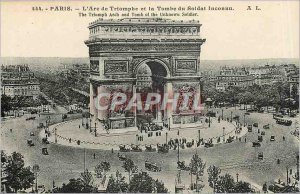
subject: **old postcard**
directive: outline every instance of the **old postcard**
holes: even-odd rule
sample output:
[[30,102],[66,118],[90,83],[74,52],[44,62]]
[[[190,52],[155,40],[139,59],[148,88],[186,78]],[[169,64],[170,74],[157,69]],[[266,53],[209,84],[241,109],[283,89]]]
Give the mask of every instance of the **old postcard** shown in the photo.
[[103,1],[1,1],[1,193],[7,193],[268,193],[299,193],[299,1]]

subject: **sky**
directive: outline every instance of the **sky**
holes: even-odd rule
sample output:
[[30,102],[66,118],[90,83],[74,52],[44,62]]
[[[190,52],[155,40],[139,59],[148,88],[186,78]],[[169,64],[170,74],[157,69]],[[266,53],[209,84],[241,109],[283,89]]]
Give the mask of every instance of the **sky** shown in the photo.
[[[149,2],[141,1],[122,2],[116,1],[100,1],[94,2],[85,1],[63,2],[54,1],[50,2],[1,2],[1,57],[88,57],[88,49],[83,42],[88,39],[89,33],[87,28],[89,23],[99,18],[97,17],[79,17],[78,11],[65,12],[36,11],[32,11],[33,6],[49,7],[58,5],[76,7],[82,9],[82,6],[110,6],[129,7],[133,6],[138,7],[155,7],[159,6],[168,7],[188,6],[215,7],[233,6],[234,11],[199,11],[197,17],[173,17],[169,19],[188,20],[192,19],[199,20],[202,25],[201,30],[201,38],[206,38],[206,41],[202,47],[201,54],[201,59],[206,60],[249,59],[278,58],[299,58],[299,1],[273,1],[269,2],[259,1],[244,2],[240,1],[222,1],[218,2],[188,1],[173,2],[163,1],[153,1]],[[249,5],[254,9],[257,5],[261,10],[247,10]]]

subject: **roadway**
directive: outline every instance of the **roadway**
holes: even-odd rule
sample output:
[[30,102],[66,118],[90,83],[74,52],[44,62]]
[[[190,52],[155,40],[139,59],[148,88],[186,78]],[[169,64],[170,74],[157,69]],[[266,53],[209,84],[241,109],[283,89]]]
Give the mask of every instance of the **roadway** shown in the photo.
[[[253,148],[251,142],[256,140],[258,135],[257,129],[245,136],[247,143],[242,137],[242,142],[237,141],[229,144],[223,144],[217,145],[211,148],[198,148],[181,150],[180,155],[180,159],[188,163],[193,154],[197,152],[207,164],[207,168],[213,164],[221,167],[223,173],[227,172],[234,176],[239,173],[239,180],[245,180],[260,185],[264,183],[279,178],[285,181],[286,171],[286,167],[295,169],[296,163],[296,155],[299,149],[299,141],[289,133],[294,129],[293,125],[289,127],[277,125],[273,119],[271,114],[252,113],[246,116],[245,121],[248,123],[258,122],[261,130],[263,125],[270,123],[270,129],[266,129],[264,139],[260,148]],[[41,171],[38,178],[39,185],[45,185],[46,189],[51,189],[53,180],[55,181],[56,186],[61,186],[62,182],[67,183],[69,179],[79,177],[84,168],[84,155],[86,155],[85,164],[85,168],[93,171],[94,167],[100,162],[105,160],[110,162],[112,167],[111,173],[120,170],[126,178],[127,175],[122,168],[122,162],[118,160],[117,151],[113,152],[106,150],[97,150],[77,148],[54,144],[50,144],[46,145],[42,144],[38,136],[41,129],[37,129],[38,123],[45,122],[49,115],[36,116],[36,120],[25,121],[26,115],[23,117],[3,121],[1,128],[1,140],[2,148],[8,154],[14,151],[20,152],[24,157],[26,164],[32,166],[39,163]],[[162,167],[162,172],[149,172],[152,176],[164,182],[166,187],[171,191],[174,191],[174,185],[177,172],[177,151],[171,151],[165,154],[143,152],[141,153],[125,153],[126,156],[132,158],[134,162],[138,165],[139,169],[145,170],[144,165],[145,160],[149,160],[156,163]],[[234,111],[233,116],[240,115],[242,120],[245,111],[232,109],[224,109],[224,118],[230,118],[230,111]],[[50,114],[51,119],[51,123],[61,122],[61,113]],[[182,179],[185,185],[190,184],[190,177],[188,172],[182,172]],[[207,174],[205,169],[205,174],[203,178],[205,186],[203,192],[212,192],[207,183]],[[27,138],[32,138],[36,146],[31,147],[27,146]],[[257,160],[257,152],[264,152],[264,160]],[[41,149],[47,146],[49,155],[42,155]],[[270,135],[275,135],[275,142],[270,142]],[[37,134],[33,137],[28,136],[31,131]],[[281,164],[277,164],[277,159],[281,160]],[[81,115],[72,115],[73,118],[78,117]],[[96,159],[92,158],[95,152]],[[13,128],[11,133],[9,128]],[[285,136],[285,141],[283,141],[283,136]]]

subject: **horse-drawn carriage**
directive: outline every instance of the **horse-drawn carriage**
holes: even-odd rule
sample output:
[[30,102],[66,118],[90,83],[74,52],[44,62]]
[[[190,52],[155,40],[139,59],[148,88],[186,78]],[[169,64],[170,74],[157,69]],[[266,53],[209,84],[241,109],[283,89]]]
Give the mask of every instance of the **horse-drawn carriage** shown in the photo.
[[154,172],[160,172],[161,171],[161,167],[159,167],[156,163],[148,162],[150,161],[145,161],[145,166],[146,170]]
[[157,144],[157,147],[158,153],[168,153],[169,151],[169,146],[166,144]]
[[156,152],[156,148],[152,147],[152,145],[145,145],[146,150],[144,151],[151,152]]
[[177,164],[177,168],[181,170],[190,171],[190,167],[185,165],[185,161],[178,161]]
[[234,138],[234,136],[229,136],[227,140],[226,139],[226,143],[230,143],[233,142]]
[[142,152],[142,150],[139,145],[136,145],[132,144],[131,146],[131,150],[134,152]]
[[204,147],[209,148],[209,147],[213,147],[212,139],[208,140],[208,141],[204,143]]
[[130,148],[128,146],[124,145],[119,145],[120,152],[130,152]]
[[122,154],[119,154],[118,152],[118,156],[119,160],[124,161],[126,160],[126,156]]
[[47,137],[43,137],[45,138],[42,138],[42,143],[47,144],[51,143],[49,142]]

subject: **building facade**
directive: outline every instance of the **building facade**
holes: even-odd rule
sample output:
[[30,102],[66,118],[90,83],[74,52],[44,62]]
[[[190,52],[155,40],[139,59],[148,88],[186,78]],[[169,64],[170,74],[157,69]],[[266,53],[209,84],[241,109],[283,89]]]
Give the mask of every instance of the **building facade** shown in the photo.
[[40,85],[33,72],[31,72],[28,66],[29,65],[17,65],[3,66],[2,64],[1,71],[2,69],[1,76],[1,94],[12,97],[12,98],[17,97],[31,97],[34,99],[36,99],[40,93]]

